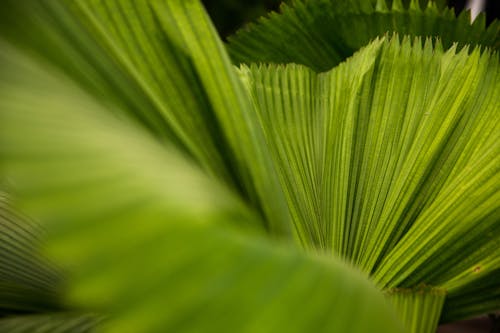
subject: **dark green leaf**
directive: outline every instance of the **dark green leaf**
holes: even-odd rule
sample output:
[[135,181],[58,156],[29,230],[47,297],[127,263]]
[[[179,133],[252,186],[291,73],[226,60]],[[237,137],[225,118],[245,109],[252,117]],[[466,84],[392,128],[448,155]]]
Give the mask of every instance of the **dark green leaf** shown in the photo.
[[438,9],[437,5],[431,1],[419,4],[417,0],[412,0],[408,7],[402,5],[401,0],[392,1],[390,6],[386,0],[369,1],[361,0],[344,1],[320,0],[313,1],[297,0],[288,5],[282,5],[280,13],[273,13],[242,29],[229,39],[228,49],[235,63],[294,63],[303,64],[317,71],[323,71],[331,69],[377,36],[382,36],[389,32],[397,32],[402,35],[429,37],[439,37],[444,47],[448,48],[455,42],[459,42],[459,48],[467,44],[500,47],[500,22],[495,21],[486,29],[484,13],[471,24],[468,12],[464,12],[457,18],[451,9]]

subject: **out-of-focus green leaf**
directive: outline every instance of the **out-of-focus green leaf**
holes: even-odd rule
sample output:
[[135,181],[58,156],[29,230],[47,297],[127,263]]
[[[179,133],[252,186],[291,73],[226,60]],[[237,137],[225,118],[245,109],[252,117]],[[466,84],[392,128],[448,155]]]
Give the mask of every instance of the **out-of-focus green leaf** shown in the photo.
[[229,39],[228,49],[235,63],[296,63],[305,65],[317,71],[323,71],[331,69],[377,36],[382,36],[388,32],[397,32],[402,35],[429,37],[439,37],[444,47],[449,48],[455,42],[459,42],[459,48],[467,44],[495,47],[500,47],[500,22],[496,21],[485,28],[485,14],[481,14],[471,25],[469,12],[463,12],[457,18],[451,9],[438,9],[438,5],[431,1],[420,4],[418,0],[412,0],[408,6],[402,4],[401,0],[388,1],[384,0],[371,1],[361,0],[317,0],[313,1],[297,0],[281,7],[281,13],[273,13],[242,29]]
[[[144,126],[162,142],[174,143],[197,161],[209,173],[241,192],[264,211],[268,228],[277,234],[289,235],[291,231],[282,192],[276,182],[276,172],[268,162],[268,154],[254,113],[248,112],[251,107],[221,42],[200,3],[193,0],[182,1],[146,0],[142,1],[100,0],[57,1],[37,0],[28,3],[7,0],[0,15],[0,33],[10,41],[56,66],[117,113],[131,118]],[[39,31],[36,37],[32,31]]]
[[5,172],[14,183],[23,203],[22,207],[45,224],[49,230],[47,251],[73,273],[69,285],[68,300],[71,304],[101,312],[110,316],[103,328],[104,332],[330,332],[335,329],[344,332],[399,332],[399,326],[383,297],[363,275],[337,259],[306,253],[294,247],[272,243],[252,221],[257,217],[232,193],[187,161],[172,148],[158,143],[151,134],[129,121],[113,117],[87,95],[78,90],[66,79],[40,69],[6,45],[1,45],[0,64],[5,70],[0,81],[0,155],[5,164]]

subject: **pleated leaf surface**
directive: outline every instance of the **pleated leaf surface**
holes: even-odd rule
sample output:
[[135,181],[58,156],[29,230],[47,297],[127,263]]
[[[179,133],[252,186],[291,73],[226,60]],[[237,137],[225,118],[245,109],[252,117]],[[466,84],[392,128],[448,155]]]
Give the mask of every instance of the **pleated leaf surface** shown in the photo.
[[403,3],[399,0],[390,1],[342,0],[338,1],[328,0],[298,0],[282,5],[280,13],[273,12],[242,29],[228,39],[228,49],[235,63],[275,63],[279,64],[294,63],[302,64],[316,71],[326,71],[337,65],[376,37],[395,32],[404,35],[427,37],[439,37],[444,47],[448,48],[455,42],[459,43],[459,48],[469,44],[487,46],[496,48],[500,46],[500,22],[496,21],[486,27],[484,14],[481,14],[471,25],[469,12],[463,12],[457,17],[452,9],[444,8],[432,1],[423,1],[413,0]]
[[40,244],[44,233],[42,227],[27,217],[19,213],[12,204],[12,200],[7,193],[0,191],[0,315],[6,315],[14,313],[41,312],[59,309],[63,306],[60,302],[62,281],[62,273],[46,258],[40,255]]
[[[455,47],[445,51],[438,42],[405,39],[401,40],[396,36],[391,39],[377,40],[331,71],[319,74],[299,65],[242,66],[240,73],[259,113],[270,146],[279,169],[294,221],[304,247],[345,257],[372,276],[382,289],[412,288],[422,284],[440,287],[448,291],[452,304],[468,304],[462,315],[467,316],[498,308],[497,288],[500,227],[500,117],[499,106],[500,85],[498,53],[491,51],[482,52],[479,48],[457,52]],[[490,282],[472,301],[470,288],[477,291],[483,278]]]
[[305,253],[295,247],[270,239],[261,223],[254,222],[259,217],[226,186],[210,177],[171,146],[159,143],[152,134],[132,121],[115,116],[100,103],[51,68],[43,70],[7,45],[3,43],[0,56],[4,74],[0,81],[0,155],[4,164],[4,170],[22,199],[20,207],[42,222],[49,232],[45,252],[70,271],[66,302],[71,305],[107,316],[101,330],[105,332],[329,332],[336,330],[347,332],[400,332],[399,324],[381,293],[360,273],[338,259]]
[[[360,275],[335,258],[342,257],[369,274],[383,291],[429,284],[448,291],[442,320],[457,319],[499,308],[498,291],[500,222],[499,171],[499,53],[483,47],[462,47],[467,43],[498,46],[498,22],[486,29],[480,19],[471,26],[467,18],[427,3],[405,6],[394,0],[389,10],[382,1],[337,2],[298,2],[261,24],[262,34],[250,33],[244,47],[269,53],[278,60],[249,56],[246,61],[297,62],[311,66],[245,66],[236,72],[198,0],[101,1],[39,1],[32,2],[7,1],[0,22],[1,36],[42,64],[44,70],[1,41],[0,126],[2,164],[24,200],[26,211],[47,224],[50,234],[48,252],[73,273],[67,303],[110,314],[107,332],[159,331],[194,332],[201,331],[309,331],[388,332],[398,330],[377,291]],[[413,35],[442,35],[442,41],[393,37],[377,40],[329,72],[315,74],[339,63],[375,36],[394,30]],[[309,254],[282,241],[293,237]],[[269,240],[267,233],[286,237]]]
[[96,329],[102,320],[99,316],[92,315],[69,313],[53,313],[49,314],[29,315],[1,318],[0,321],[0,332],[19,333],[87,333],[96,332]]

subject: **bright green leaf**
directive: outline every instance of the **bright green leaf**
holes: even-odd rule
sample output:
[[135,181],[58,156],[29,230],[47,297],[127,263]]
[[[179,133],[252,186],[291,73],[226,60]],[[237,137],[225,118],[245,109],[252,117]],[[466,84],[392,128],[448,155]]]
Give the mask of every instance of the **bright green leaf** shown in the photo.
[[[281,180],[297,230],[304,247],[343,256],[374,277],[381,289],[410,288],[423,284],[442,287],[454,301],[471,296],[461,292],[482,277],[498,270],[498,240],[500,236],[499,199],[500,187],[500,125],[498,97],[500,93],[500,68],[497,53],[451,49],[445,52],[438,42],[402,39],[396,36],[390,40],[377,40],[331,71],[319,74],[299,65],[243,66],[240,73],[252,97],[281,176]],[[499,304],[486,301],[497,286],[493,285],[475,298],[476,309],[466,315],[495,309]]]
[[[269,228],[277,234],[290,236],[291,232],[283,195],[276,181],[275,171],[269,163],[268,153],[254,114],[248,111],[251,107],[221,42],[199,1],[168,1],[158,0],[136,1],[67,0],[61,1],[37,0],[32,3],[6,1],[0,22],[0,33],[10,41],[56,66],[117,113],[138,122],[165,144],[173,143],[195,159],[207,172],[224,181],[263,209]],[[40,36],[33,38],[32,31],[41,31]]]
[[297,248],[274,242],[255,227],[255,215],[233,194],[186,160],[173,149],[157,142],[152,135],[128,120],[115,117],[64,78],[42,70],[5,45],[1,46],[0,63],[6,70],[0,81],[0,152],[7,174],[15,183],[15,191],[21,194],[24,209],[45,223],[49,231],[47,251],[72,273],[67,296],[70,304],[100,312],[110,316],[103,328],[104,332],[275,332],[279,330],[290,332],[329,332],[336,329],[346,332],[400,332],[399,326],[385,299],[365,277],[338,259],[305,253]]

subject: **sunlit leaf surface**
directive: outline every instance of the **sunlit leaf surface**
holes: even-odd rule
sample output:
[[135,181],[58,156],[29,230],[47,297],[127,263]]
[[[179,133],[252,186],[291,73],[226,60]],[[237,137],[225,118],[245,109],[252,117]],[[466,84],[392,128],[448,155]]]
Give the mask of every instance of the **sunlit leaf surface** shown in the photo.
[[[479,48],[457,52],[455,48],[444,52],[439,42],[434,47],[431,40],[394,39],[375,41],[342,64],[328,72],[317,74],[305,67],[296,65],[244,66],[239,70],[257,109],[276,163],[282,171],[281,178],[302,244],[307,248],[317,248],[347,258],[372,276],[381,288],[412,288],[421,284],[438,286],[448,291],[452,303],[459,305],[462,297],[469,310],[462,310],[465,316],[493,310],[499,307],[497,287],[500,229],[500,117],[499,109],[500,77],[498,54],[490,51],[481,53]],[[444,317],[448,318],[446,311],[459,312],[455,307],[446,307]],[[478,291],[471,305],[471,288]],[[478,281],[490,285],[480,291]]]
[[[12,191],[16,206],[2,196],[0,211],[0,304],[2,313],[14,316],[0,320],[0,329],[16,327],[19,332],[87,332],[96,328],[109,332],[400,332],[398,316],[411,333],[433,333],[438,322],[458,319],[500,308],[499,276],[500,268],[500,69],[498,52],[499,23],[486,28],[480,19],[471,25],[465,14],[457,18],[440,3],[394,0],[389,8],[385,1],[298,1],[237,35],[228,46],[233,58],[243,62],[300,63],[232,66],[228,54],[198,0],[159,0],[39,0],[30,2],[5,0],[0,19],[0,187]],[[383,295],[390,300],[398,315],[393,314]],[[58,264],[57,268],[44,257],[48,256]],[[48,312],[37,316],[23,314]]]
[[[281,330],[289,332],[329,332],[333,329],[349,332],[400,332],[398,321],[381,293],[358,271],[337,259],[313,253],[307,254],[294,246],[273,240],[266,236],[258,218],[229,188],[210,177],[171,146],[158,142],[155,136],[127,118],[119,117],[120,112],[108,112],[102,104],[76,87],[67,79],[48,68],[44,71],[6,44],[2,44],[0,62],[5,71],[0,84],[1,131],[0,150],[6,173],[13,181],[15,190],[22,198],[22,208],[44,223],[49,231],[46,252],[71,273],[65,300],[69,305],[106,314],[106,323],[100,327],[105,332],[273,332]],[[47,331],[58,325],[60,317],[46,323]],[[27,317],[25,325],[30,325],[32,317]],[[68,325],[79,319],[68,319]]]

